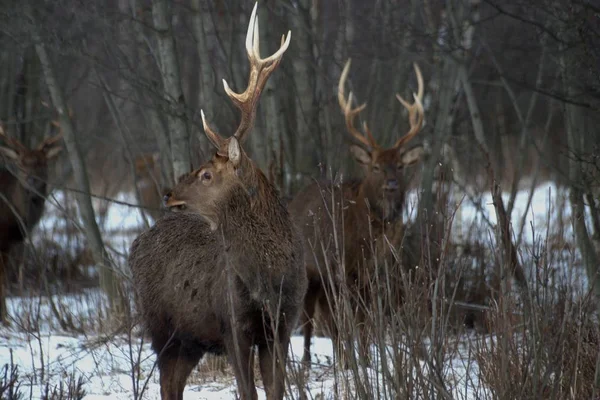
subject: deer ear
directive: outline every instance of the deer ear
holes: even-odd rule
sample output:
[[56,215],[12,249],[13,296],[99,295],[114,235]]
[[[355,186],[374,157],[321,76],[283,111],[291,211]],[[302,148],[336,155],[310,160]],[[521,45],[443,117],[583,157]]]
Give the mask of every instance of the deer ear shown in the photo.
[[19,159],[19,156],[17,152],[7,147],[0,146],[0,154],[2,154],[9,159],[15,160],[15,161]]
[[425,150],[423,146],[419,145],[418,145],[407,151],[402,154],[401,159],[403,164],[406,165],[411,165],[421,160],[425,154]]
[[351,153],[358,162],[363,165],[368,165],[370,164],[372,160],[371,155],[368,151],[357,145],[351,145],[350,147],[350,151]]
[[53,147],[52,147],[46,151],[46,158],[49,160],[55,157],[62,151],[62,147],[60,146],[55,146]]
[[231,138],[228,145],[228,155],[229,161],[234,165],[232,166],[236,167],[240,164],[241,158],[241,151],[240,147],[239,142],[236,137],[231,137]]

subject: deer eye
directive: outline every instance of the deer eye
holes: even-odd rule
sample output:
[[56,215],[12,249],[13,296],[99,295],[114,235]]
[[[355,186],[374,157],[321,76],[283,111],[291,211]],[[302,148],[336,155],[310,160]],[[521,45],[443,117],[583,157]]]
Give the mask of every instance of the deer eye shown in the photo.
[[212,179],[212,175],[211,172],[207,171],[206,171],[202,173],[201,176],[202,181],[210,181]]
[[402,170],[404,166],[402,165],[404,164],[398,164],[397,166],[397,170],[400,171]]
[[380,166],[378,165],[373,165],[372,167],[372,171],[376,173],[380,172]]

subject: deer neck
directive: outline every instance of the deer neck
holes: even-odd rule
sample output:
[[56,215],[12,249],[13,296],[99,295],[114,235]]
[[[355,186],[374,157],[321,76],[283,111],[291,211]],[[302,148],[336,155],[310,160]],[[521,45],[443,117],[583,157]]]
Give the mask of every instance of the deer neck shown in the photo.
[[265,230],[280,234],[286,230],[286,223],[289,219],[289,216],[286,220],[287,211],[274,192],[271,187],[263,187],[263,183],[259,180],[257,185],[248,187],[242,186],[235,189],[229,201],[223,210],[222,215],[219,219],[224,222],[222,224],[227,237],[232,238],[241,237],[241,240],[246,240],[249,230],[259,228],[263,233]]
[[369,219],[378,225],[384,226],[401,220],[402,216],[402,211],[404,200],[403,198],[387,198],[382,195],[372,198],[368,196],[367,191],[364,185],[360,185],[357,195],[356,204],[359,205],[357,212],[362,213],[366,216],[368,215]]

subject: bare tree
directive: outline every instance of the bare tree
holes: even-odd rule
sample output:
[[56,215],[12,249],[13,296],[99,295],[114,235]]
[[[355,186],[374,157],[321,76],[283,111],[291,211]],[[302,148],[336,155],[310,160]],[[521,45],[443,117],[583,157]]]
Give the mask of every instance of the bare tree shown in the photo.
[[34,39],[36,43],[35,48],[40,60],[50,95],[55,108],[57,110],[64,137],[69,159],[72,166],[78,191],[75,195],[81,216],[85,233],[95,262],[99,266],[101,286],[108,297],[110,304],[110,309],[114,316],[124,312],[122,298],[119,292],[118,284],[107,253],[105,249],[101,234],[95,219],[95,214],[89,194],[90,189],[86,166],[78,144],[74,126],[68,112],[68,108],[64,99],[61,89],[58,85],[53,66],[45,46],[36,30],[32,27]]
[[158,52],[163,89],[165,93],[165,100],[169,107],[168,122],[170,137],[170,149],[175,177],[169,177],[174,181],[189,170],[190,162],[190,143],[188,130],[185,120],[185,99],[182,91],[179,59],[176,49],[176,44],[172,29],[171,1],[166,0],[152,0],[152,15],[158,43]]

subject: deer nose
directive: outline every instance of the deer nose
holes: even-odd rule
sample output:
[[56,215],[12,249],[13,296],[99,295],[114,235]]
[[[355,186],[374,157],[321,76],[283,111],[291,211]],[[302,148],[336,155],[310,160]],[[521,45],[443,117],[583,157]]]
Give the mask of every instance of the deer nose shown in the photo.
[[385,189],[390,190],[397,190],[398,188],[398,181],[395,179],[388,179],[385,186]]
[[164,195],[163,199],[163,203],[166,207],[167,206],[167,202],[168,202],[172,195],[171,191],[170,193],[169,191],[168,193]]

